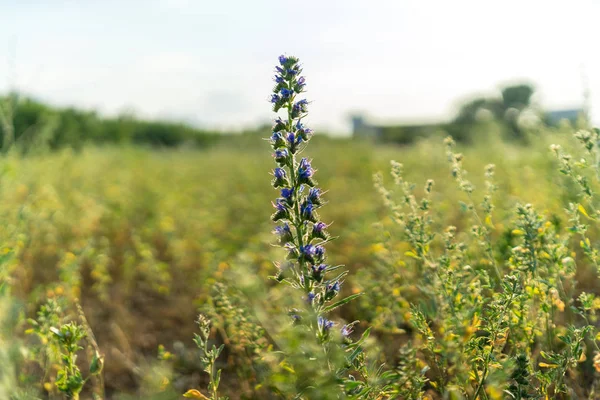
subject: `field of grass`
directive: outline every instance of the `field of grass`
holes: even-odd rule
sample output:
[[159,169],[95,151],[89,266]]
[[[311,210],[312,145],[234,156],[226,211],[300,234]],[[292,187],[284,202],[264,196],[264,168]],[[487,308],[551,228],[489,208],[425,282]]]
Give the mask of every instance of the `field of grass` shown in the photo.
[[[15,154],[0,160],[0,195],[2,274],[11,289],[4,340],[8,354],[4,363],[16,369],[0,380],[0,394],[22,387],[21,398],[61,398],[54,384],[59,363],[40,325],[28,322],[49,299],[61,322],[80,319],[79,303],[95,337],[81,355],[96,345],[105,357],[103,379],[93,378],[83,394],[104,393],[109,398],[178,398],[188,389],[208,385],[193,340],[199,311],[212,319],[211,342],[226,344],[217,366],[223,370],[219,392],[232,398],[271,398],[275,385],[285,394],[285,374],[276,371],[272,352],[281,345],[274,332],[291,304],[289,291],[268,278],[276,274],[274,263],[285,255],[274,245],[271,202],[277,195],[270,185],[272,163],[267,144],[259,138],[251,145],[235,144],[235,139],[208,150],[152,150],[129,147],[89,147],[77,152],[67,150],[23,158]],[[569,223],[565,207],[581,198],[577,184],[559,173],[558,163],[549,146],[557,142],[570,152],[583,154],[570,130],[533,133],[527,146],[504,143],[490,133],[471,146],[457,149],[464,155],[463,166],[475,188],[471,200],[478,208],[486,192],[485,165],[495,163],[494,216],[484,222],[489,232],[478,239],[471,234],[472,225],[477,225],[469,207],[471,201],[453,177],[442,138],[432,138],[408,147],[379,146],[364,142],[315,138],[308,152],[317,170],[316,177],[328,203],[319,213],[337,239],[328,245],[329,264],[344,264],[349,271],[342,292],[364,294],[331,314],[334,321],[361,321],[355,328],[356,336],[372,326],[367,348],[373,364],[384,363],[389,370],[413,360],[417,371],[427,367],[420,390],[435,399],[442,393],[451,398],[473,398],[477,380],[459,366],[466,361],[456,353],[465,349],[445,341],[462,342],[455,324],[471,320],[474,332],[480,329],[473,314],[447,317],[444,302],[430,288],[455,283],[447,275],[431,274],[402,223],[394,223],[382,197],[373,186],[373,174],[381,170],[386,188],[395,187],[389,172],[391,159],[402,162],[405,180],[416,183],[415,195],[420,199],[427,179],[435,181],[429,200],[433,207],[424,216],[428,230],[436,234],[430,251],[442,249],[441,239],[448,224],[456,227],[456,238],[464,244],[464,257],[454,257],[451,265],[492,273],[484,248],[489,242],[491,254],[501,272],[515,270],[514,249],[521,240],[516,204],[530,203],[549,222],[540,228],[563,234]],[[573,246],[567,253],[577,266],[576,274],[563,271],[550,278],[550,267],[539,280],[562,280],[569,286],[548,312],[554,326],[532,331],[527,339],[515,338],[514,347],[526,342],[537,343],[525,352],[530,359],[541,357],[537,345],[550,331],[564,337],[568,324],[583,325],[574,308],[580,292],[597,293],[596,271],[579,244],[579,237],[565,239]],[[593,344],[588,338],[579,365],[566,363],[564,375],[572,390],[565,396],[593,396],[592,385],[595,381]],[[491,368],[487,398],[501,398],[513,367],[498,357]],[[495,290],[482,287],[475,291],[453,292],[454,302],[468,305]],[[411,304],[419,305],[438,343],[430,344]],[[530,310],[553,300],[549,292],[527,304]],[[548,344],[558,355],[563,347],[559,339],[550,337]],[[473,382],[467,392],[452,388],[462,379]],[[549,241],[541,241],[536,251],[548,253]],[[592,223],[587,234],[593,243],[598,234]],[[406,343],[420,352],[409,357]],[[448,356],[444,363],[427,351]],[[402,204],[400,186],[392,197]],[[533,366],[554,364],[540,359]],[[446,371],[436,370],[436,363],[442,363]],[[539,290],[538,281],[526,290]],[[542,387],[546,376],[537,377]]]

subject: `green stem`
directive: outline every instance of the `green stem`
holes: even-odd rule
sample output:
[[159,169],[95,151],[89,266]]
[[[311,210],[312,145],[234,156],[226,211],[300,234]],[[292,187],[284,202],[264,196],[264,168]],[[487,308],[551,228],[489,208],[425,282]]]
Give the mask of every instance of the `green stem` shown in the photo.
[[485,230],[486,250],[488,257],[492,263],[495,274],[498,280],[498,282],[502,282],[502,277],[498,267],[493,253],[491,239],[490,234],[488,228],[484,224],[479,215],[476,209],[471,193],[466,192],[471,203],[471,207],[474,215],[479,225]]
[[216,370],[215,361],[214,356],[211,361],[211,369],[212,393],[212,399],[214,400],[218,400],[218,394],[217,390],[218,390],[215,378],[216,372]]
[[[290,174],[291,184],[293,192],[294,204],[294,210],[295,214],[292,221],[296,232],[298,250],[304,246],[303,239],[304,233],[301,222],[300,213],[300,205],[298,200],[299,186],[296,175],[297,164],[295,154],[291,154]],[[291,132],[293,128],[293,120],[292,115],[293,101],[294,97],[291,97],[286,106],[288,113],[288,122],[287,130]],[[303,274],[304,261],[299,261],[299,274]]]
[[512,302],[513,298],[512,294],[508,301],[504,306],[496,324],[493,331],[490,344],[490,348],[486,356],[484,363],[484,369],[482,373],[481,379],[474,395],[473,400],[477,400],[479,394],[483,388],[485,380],[487,376],[489,368],[488,368],[494,349],[495,342],[497,337],[498,330],[504,318],[506,312]]

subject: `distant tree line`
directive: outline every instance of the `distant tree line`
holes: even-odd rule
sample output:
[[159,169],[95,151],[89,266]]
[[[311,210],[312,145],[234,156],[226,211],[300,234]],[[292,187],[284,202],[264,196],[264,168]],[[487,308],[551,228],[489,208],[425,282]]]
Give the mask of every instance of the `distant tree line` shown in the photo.
[[529,107],[534,90],[533,86],[526,84],[521,84],[502,88],[500,97],[477,98],[462,105],[457,115],[446,127],[447,131],[457,140],[468,141],[482,120],[491,119],[499,123],[503,128],[505,135],[510,139],[523,139],[523,132],[521,127],[519,126],[518,119],[522,111]]
[[194,146],[203,147],[213,144],[223,136],[219,133],[196,128],[184,123],[146,120],[129,115],[122,115],[115,117],[102,117],[95,111],[88,111],[70,107],[66,108],[53,107],[33,99],[11,94],[0,98],[0,131],[2,135],[2,148],[6,149],[15,144],[24,149],[45,147],[52,149],[68,146],[78,148],[88,143],[126,143],[166,147],[172,147],[187,144]]
[[[538,119],[538,123],[549,126],[557,125],[561,112],[546,113],[536,109],[531,100],[535,90],[531,84],[519,84],[505,87],[501,91],[499,96],[477,97],[462,104],[453,119],[445,123],[397,125],[383,125],[353,124],[360,130],[354,132],[354,136],[361,137],[374,136],[377,141],[401,144],[410,144],[419,138],[431,136],[437,134],[450,134],[457,140],[463,142],[470,142],[485,130],[486,124],[492,122],[498,126],[504,138],[510,140],[525,142],[527,139],[521,118],[524,111],[529,109],[532,115]],[[565,119],[572,123],[578,122],[578,118],[585,118],[582,110],[565,110]],[[354,122],[363,120],[355,118]]]

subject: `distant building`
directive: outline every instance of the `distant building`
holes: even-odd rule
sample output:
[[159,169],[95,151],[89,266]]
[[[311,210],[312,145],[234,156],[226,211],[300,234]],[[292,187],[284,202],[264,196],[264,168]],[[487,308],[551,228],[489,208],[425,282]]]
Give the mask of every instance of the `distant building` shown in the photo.
[[352,134],[354,138],[363,139],[376,140],[380,139],[381,135],[381,127],[369,124],[365,120],[364,116],[360,115],[354,115],[351,117],[352,127]]
[[368,122],[362,115],[355,115],[351,117],[352,127],[352,134],[354,138],[361,139],[365,139],[382,142],[393,142],[401,144],[406,144],[411,143],[417,138],[430,136],[438,132],[445,126],[439,123],[404,123],[400,122],[392,123],[374,123]]
[[[470,133],[469,129],[478,121],[470,121],[466,123],[457,122],[457,119],[447,122],[422,122],[420,123],[412,121],[408,122],[374,122],[367,120],[364,116],[357,114],[351,117],[352,127],[352,134],[354,138],[386,143],[409,144],[420,138],[435,136],[443,132],[444,135],[449,134],[453,136],[456,140],[467,140]],[[585,121],[587,114],[584,108],[572,108],[568,109],[554,110],[539,113],[545,125],[556,127],[565,121],[576,127],[578,122]],[[486,120],[493,119],[493,114],[489,113],[488,118],[478,118],[478,120]],[[503,119],[496,122],[502,123]]]

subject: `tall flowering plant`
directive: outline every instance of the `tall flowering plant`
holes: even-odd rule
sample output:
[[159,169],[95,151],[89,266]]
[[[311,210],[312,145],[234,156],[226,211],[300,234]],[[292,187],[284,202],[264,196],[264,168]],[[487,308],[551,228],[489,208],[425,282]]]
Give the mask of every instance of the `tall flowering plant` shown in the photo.
[[[273,171],[272,186],[279,190],[279,196],[273,203],[275,210],[271,218],[277,225],[274,230],[280,245],[286,249],[288,253],[285,261],[278,264],[277,280],[302,291],[307,305],[306,310],[292,310],[291,314],[295,321],[307,325],[313,329],[321,343],[328,342],[335,323],[327,318],[327,313],[357,297],[358,293],[339,300],[338,297],[346,272],[340,272],[341,266],[332,266],[327,264],[325,246],[332,238],[327,230],[329,225],[321,220],[317,211],[324,203],[321,190],[314,179],[315,172],[309,159],[300,156],[313,135],[313,131],[303,124],[308,112],[308,100],[298,98],[304,91],[306,83],[305,78],[301,75],[302,69],[297,58],[282,55],[276,68],[275,85],[271,99],[273,110],[277,113],[284,109],[287,119],[278,117],[275,121],[270,139],[274,159],[277,166]],[[340,333],[346,337],[351,333],[353,324],[341,326]]]
[[[339,398],[340,392],[329,397],[326,386],[335,391],[340,390],[347,398],[366,399],[394,398],[399,391],[394,382],[399,381],[397,371],[384,371],[383,366],[368,362],[365,347],[370,329],[365,330],[357,341],[350,338],[357,321],[337,326],[327,314],[357,297],[360,293],[341,298],[340,291],[347,272],[342,270],[343,265],[331,265],[327,263],[325,245],[334,238],[328,232],[329,224],[321,220],[317,211],[324,205],[323,194],[314,178],[315,173],[310,159],[301,156],[313,134],[312,130],[303,124],[308,112],[308,100],[299,97],[304,92],[306,81],[301,75],[302,69],[297,58],[282,55],[276,68],[275,83],[271,100],[275,112],[285,111],[286,118],[277,117],[269,140],[271,145],[276,166],[273,171],[272,186],[280,192],[273,204],[275,210],[271,219],[277,224],[273,232],[277,237],[279,245],[287,250],[286,260],[277,264],[276,280],[287,284],[301,293],[303,305],[289,311],[295,325],[307,328],[304,332],[310,336],[314,333],[317,346],[321,346],[326,359],[327,368],[317,368],[308,366],[320,358],[308,346],[303,346],[304,361],[294,365],[298,380],[298,395],[311,395],[306,398]],[[326,370],[328,377],[318,378]]]

